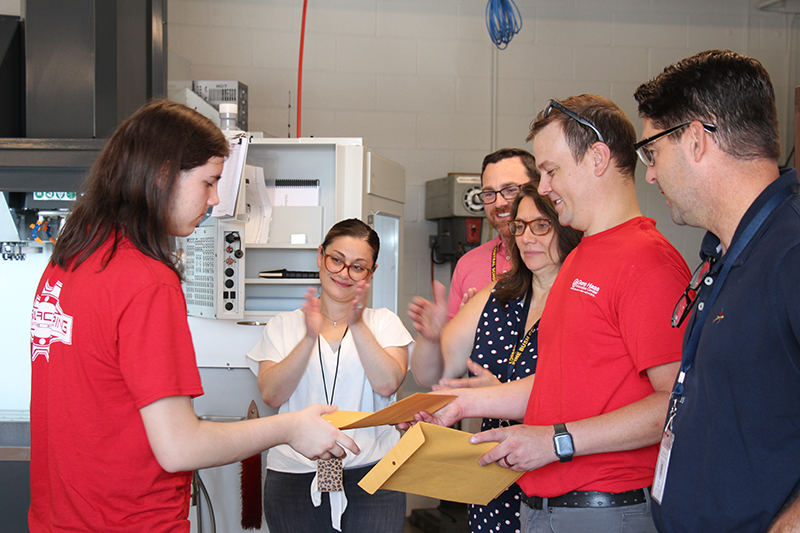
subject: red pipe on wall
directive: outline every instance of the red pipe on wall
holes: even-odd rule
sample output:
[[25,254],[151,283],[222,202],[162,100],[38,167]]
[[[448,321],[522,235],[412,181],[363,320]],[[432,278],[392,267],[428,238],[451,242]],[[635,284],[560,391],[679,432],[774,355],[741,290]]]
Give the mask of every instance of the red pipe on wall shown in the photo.
[[297,105],[297,138],[301,137],[301,112],[302,90],[303,55],[304,53],[304,41],[306,21],[306,17],[308,0],[304,0],[303,9],[302,24],[300,40],[298,76]]

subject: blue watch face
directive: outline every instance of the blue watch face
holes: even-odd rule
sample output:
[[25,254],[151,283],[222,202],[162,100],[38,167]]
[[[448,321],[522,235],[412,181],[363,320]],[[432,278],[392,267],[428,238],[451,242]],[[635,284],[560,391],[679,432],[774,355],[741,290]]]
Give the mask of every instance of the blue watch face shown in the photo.
[[554,437],[554,441],[556,450],[556,454],[559,456],[570,456],[574,454],[574,450],[572,440],[570,435],[558,435]]

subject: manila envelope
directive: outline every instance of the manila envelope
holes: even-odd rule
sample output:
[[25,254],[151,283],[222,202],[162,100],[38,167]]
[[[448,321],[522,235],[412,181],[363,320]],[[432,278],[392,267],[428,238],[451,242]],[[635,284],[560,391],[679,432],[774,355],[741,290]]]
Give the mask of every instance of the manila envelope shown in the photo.
[[443,500],[482,505],[486,505],[519,478],[522,474],[501,467],[494,463],[484,466],[479,466],[478,459],[498,444],[493,442],[470,444],[469,439],[472,434],[458,430],[420,422],[407,431],[398,443],[359,481],[359,486],[371,495],[380,488],[420,495]]
[[347,411],[336,411],[323,417],[338,428],[343,430],[385,425],[393,425],[414,420],[414,414],[423,411],[433,414],[457,397],[453,395],[438,395],[423,393],[416,393],[374,413]]

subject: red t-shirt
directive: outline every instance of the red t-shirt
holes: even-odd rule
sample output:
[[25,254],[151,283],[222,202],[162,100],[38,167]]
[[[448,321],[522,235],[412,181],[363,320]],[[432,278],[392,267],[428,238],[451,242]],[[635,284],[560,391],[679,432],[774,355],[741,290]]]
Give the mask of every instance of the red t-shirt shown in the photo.
[[[539,326],[539,362],[524,422],[530,425],[554,425],[596,416],[621,408],[655,392],[645,372],[648,368],[680,360],[683,328],[671,328],[670,319],[676,301],[688,284],[690,273],[681,255],[656,229],[653,219],[638,217],[602,233],[586,237],[566,259],[551,290]],[[592,490],[616,493],[648,486],[652,483],[658,450],[655,445],[636,450],[580,456],[567,463],[554,462],[524,475],[518,482],[526,494],[554,498],[573,490]]]
[[42,277],[35,297],[31,331],[32,383],[31,406],[31,501],[29,521],[30,531],[189,532],[188,513],[191,473],[169,473],[162,469],[152,453],[138,409],[167,396],[196,396],[203,393],[186,316],[186,306],[178,277],[164,264],[145,256],[124,239],[112,259],[103,270],[101,260],[111,247],[108,241],[77,269],[69,272],[49,264]]

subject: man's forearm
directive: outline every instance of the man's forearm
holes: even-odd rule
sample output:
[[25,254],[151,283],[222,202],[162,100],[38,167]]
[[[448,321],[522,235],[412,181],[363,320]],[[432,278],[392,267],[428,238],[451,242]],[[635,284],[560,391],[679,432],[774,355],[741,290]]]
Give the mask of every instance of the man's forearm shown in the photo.
[[523,420],[533,384],[534,376],[494,386],[471,389],[460,389],[463,393],[462,404],[466,418],[496,418],[514,420]]

